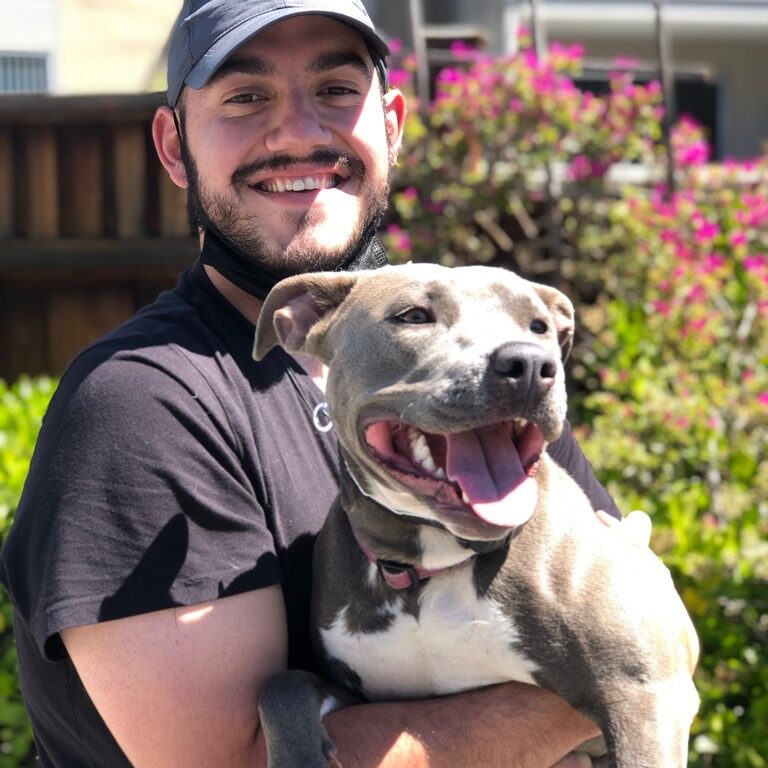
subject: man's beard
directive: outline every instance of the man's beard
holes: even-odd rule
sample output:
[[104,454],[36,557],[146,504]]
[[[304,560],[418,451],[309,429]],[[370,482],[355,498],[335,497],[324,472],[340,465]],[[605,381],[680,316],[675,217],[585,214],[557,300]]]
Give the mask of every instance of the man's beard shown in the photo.
[[[243,166],[232,175],[232,189],[237,190],[245,184],[247,179],[259,170],[282,171],[294,165],[310,163],[325,167],[334,166],[345,169],[351,178],[358,178],[361,191],[366,189],[366,183],[370,184],[365,197],[361,198],[360,215],[347,241],[335,247],[314,243],[310,245],[300,243],[300,237],[285,249],[269,247],[260,226],[253,217],[242,215],[236,201],[204,190],[196,164],[185,141],[181,141],[182,159],[187,173],[188,189],[187,206],[191,226],[195,229],[212,229],[243,257],[278,277],[283,277],[309,271],[332,270],[344,266],[368,245],[387,209],[390,189],[389,174],[377,179],[368,177],[364,163],[358,157],[333,149],[321,149],[304,158],[278,155]],[[312,228],[321,214],[310,210],[298,213],[287,207],[283,214],[298,235]],[[394,164],[391,144],[387,135],[389,167]]]

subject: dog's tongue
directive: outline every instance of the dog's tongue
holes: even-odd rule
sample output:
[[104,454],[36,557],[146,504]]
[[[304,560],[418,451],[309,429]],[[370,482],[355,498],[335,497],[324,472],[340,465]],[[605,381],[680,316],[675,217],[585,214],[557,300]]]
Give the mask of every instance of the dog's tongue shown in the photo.
[[484,521],[497,526],[512,527],[523,525],[533,514],[537,501],[537,487],[534,481],[526,475],[513,441],[510,424],[499,424],[447,436],[446,474],[449,479],[460,486],[476,515]]

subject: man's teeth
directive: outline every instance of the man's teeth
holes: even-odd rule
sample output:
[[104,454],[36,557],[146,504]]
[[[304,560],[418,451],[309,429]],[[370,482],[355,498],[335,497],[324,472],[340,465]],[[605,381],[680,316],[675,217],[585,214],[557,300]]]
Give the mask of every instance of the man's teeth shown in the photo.
[[261,183],[259,187],[265,191],[274,193],[279,192],[298,192],[332,188],[338,185],[335,176],[309,177],[309,176],[302,179],[275,179]]
[[411,455],[415,462],[429,474],[439,479],[445,479],[445,474],[442,468],[438,467],[435,463],[425,437],[423,434],[414,429],[408,429],[408,438],[411,451]]

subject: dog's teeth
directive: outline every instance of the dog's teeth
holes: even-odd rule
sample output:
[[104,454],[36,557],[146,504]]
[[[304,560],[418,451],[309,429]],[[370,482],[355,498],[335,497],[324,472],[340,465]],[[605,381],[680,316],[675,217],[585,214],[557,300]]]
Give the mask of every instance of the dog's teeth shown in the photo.
[[421,466],[425,469],[431,474],[436,473],[438,468],[433,459],[430,452],[427,455],[422,457],[420,461]]
[[465,504],[470,505],[470,501],[466,493],[462,490],[461,497],[462,500]]
[[434,473],[434,476],[439,479],[444,480],[446,479],[446,475],[444,471],[441,467],[437,467],[437,468]]
[[425,437],[423,434],[413,429],[409,429],[408,434],[412,455],[415,461],[430,474],[437,474],[438,468],[435,463]]

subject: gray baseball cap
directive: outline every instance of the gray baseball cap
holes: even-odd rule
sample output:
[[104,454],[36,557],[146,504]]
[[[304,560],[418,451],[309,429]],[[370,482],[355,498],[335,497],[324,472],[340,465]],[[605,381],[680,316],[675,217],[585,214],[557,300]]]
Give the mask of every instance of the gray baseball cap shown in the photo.
[[386,68],[385,57],[390,53],[387,44],[376,30],[361,0],[185,0],[171,35],[168,52],[168,80],[167,99],[170,106],[175,107],[184,84],[200,89],[232,53],[249,39],[270,25],[294,16],[309,14],[320,14],[336,18],[348,24],[358,31],[364,39],[382,79],[382,83],[386,83]]

